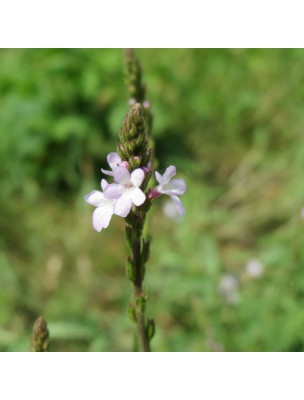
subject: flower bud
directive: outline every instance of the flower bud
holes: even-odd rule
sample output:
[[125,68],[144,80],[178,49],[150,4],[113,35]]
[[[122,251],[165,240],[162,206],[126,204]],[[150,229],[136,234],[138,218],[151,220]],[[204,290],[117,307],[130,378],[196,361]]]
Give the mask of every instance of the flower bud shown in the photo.
[[44,318],[39,316],[35,322],[33,327],[33,331],[31,339],[31,346],[30,350],[33,352],[47,352],[49,347],[49,332],[47,326],[47,324]]
[[155,187],[151,189],[148,196],[151,199],[155,199],[161,196],[161,194],[158,190],[157,187]]

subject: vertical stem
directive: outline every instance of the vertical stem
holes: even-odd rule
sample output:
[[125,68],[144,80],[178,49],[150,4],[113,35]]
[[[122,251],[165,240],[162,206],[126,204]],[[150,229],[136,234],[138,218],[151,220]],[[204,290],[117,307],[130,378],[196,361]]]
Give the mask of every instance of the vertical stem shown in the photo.
[[154,321],[145,317],[146,297],[143,288],[143,284],[145,269],[145,265],[149,257],[150,241],[143,238],[143,229],[146,215],[152,203],[145,192],[153,171],[149,169],[152,159],[152,151],[149,146],[148,139],[145,128],[146,124],[144,114],[144,107],[137,102],[128,112],[125,118],[119,135],[120,141],[118,145],[118,152],[122,160],[128,163],[130,173],[141,168],[141,173],[144,172],[141,188],[146,197],[145,201],[139,206],[133,206],[133,210],[129,213],[125,219],[127,223],[126,230],[126,237],[130,253],[127,262],[127,275],[133,284],[134,297],[129,309],[132,319],[137,325],[137,329],[139,337],[139,346],[141,351],[150,351],[150,343],[155,331],[155,326]]
[[[136,310],[136,320],[138,336],[139,337],[140,351],[145,352],[151,352],[149,339],[148,339],[145,326],[145,318],[144,311],[142,311]],[[140,292],[136,286],[134,284],[134,292],[135,300],[137,301],[144,295],[142,291]]]
[[143,232],[144,219],[142,215],[136,214],[134,212],[134,218],[131,225],[133,236],[131,251],[131,255],[134,267],[134,275],[133,286],[135,303],[134,307],[137,329],[139,340],[139,345],[140,351],[145,352],[150,352],[150,342],[146,326],[145,309],[146,299],[144,291],[142,286],[144,278],[144,264],[141,255],[142,232]]

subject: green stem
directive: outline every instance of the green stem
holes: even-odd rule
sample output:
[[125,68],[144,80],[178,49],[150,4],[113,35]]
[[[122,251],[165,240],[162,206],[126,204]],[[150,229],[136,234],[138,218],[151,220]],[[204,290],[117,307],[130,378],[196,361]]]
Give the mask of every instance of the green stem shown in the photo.
[[136,322],[139,341],[139,345],[140,351],[147,352],[151,351],[150,345],[145,314],[146,296],[143,289],[143,285],[145,265],[145,261],[143,258],[143,240],[142,235],[144,223],[144,218],[142,215],[134,213],[133,216],[133,222],[130,227],[133,234],[131,250],[131,257],[134,273],[133,280],[134,298],[135,302],[134,307],[134,315]]
[[126,230],[126,237],[130,252],[127,262],[127,277],[132,281],[134,288],[134,297],[129,309],[132,319],[137,325],[137,329],[139,337],[139,347],[141,351],[150,351],[150,343],[155,331],[154,321],[145,317],[146,296],[143,289],[143,283],[145,272],[145,265],[149,257],[150,241],[143,238],[143,231],[146,215],[151,205],[151,201],[145,192],[152,174],[148,169],[152,160],[152,151],[149,147],[147,134],[145,129],[146,125],[143,106],[137,102],[128,112],[124,120],[119,136],[118,152],[122,160],[127,161],[131,173],[136,169],[141,168],[145,169],[145,177],[141,185],[141,189],[147,196],[145,202],[139,207],[134,206],[132,210],[125,219],[127,223]]
[[[140,351],[145,352],[149,352],[151,351],[149,338],[148,337],[146,329],[145,314],[144,309],[143,311],[139,310],[136,307],[136,319],[137,329],[139,340],[139,345]],[[140,288],[134,285],[134,294],[136,303],[141,301],[144,295],[142,288]]]

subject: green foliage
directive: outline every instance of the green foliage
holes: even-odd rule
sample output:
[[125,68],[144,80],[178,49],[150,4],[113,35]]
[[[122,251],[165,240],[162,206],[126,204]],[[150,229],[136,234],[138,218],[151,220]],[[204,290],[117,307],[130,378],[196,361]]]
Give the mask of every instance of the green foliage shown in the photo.
[[[304,238],[301,214],[304,195],[302,172],[304,163],[302,98],[303,94],[302,77],[304,69],[303,50],[186,49],[142,49],[137,51],[154,117],[153,137],[160,171],[171,164],[177,165],[178,175],[186,180],[188,189],[183,198],[187,214],[181,219],[167,219],[161,210],[167,199],[161,197],[155,201],[149,215],[149,231],[152,237],[150,258],[146,268],[146,279],[148,291],[147,314],[155,316],[156,332],[153,342],[153,351],[303,351]],[[71,49],[67,50],[17,50],[1,50],[0,91],[0,207],[0,349],[7,351],[27,351],[34,320],[42,314],[48,322],[53,351],[130,351],[133,344],[133,331],[126,314],[130,288],[124,269],[127,250],[124,240],[123,221],[114,217],[109,228],[98,235],[91,227],[92,210],[83,200],[83,195],[100,186],[100,168],[106,166],[106,154],[115,150],[129,95],[124,84],[122,51],[118,50]],[[232,275],[237,283],[235,301],[231,302],[219,289],[222,276]],[[246,272],[245,266],[250,259],[260,259],[265,272],[255,279]]]
[[7,190],[21,190],[24,181],[32,180],[42,185],[56,189],[66,188],[75,191],[79,186],[82,175],[92,168],[91,164],[98,163],[105,157],[114,141],[108,121],[113,102],[118,104],[123,83],[120,64],[122,60],[118,51],[73,50],[2,50],[2,68],[0,74],[1,107],[0,116],[1,131],[0,156],[2,161],[1,178],[5,183],[9,181]]

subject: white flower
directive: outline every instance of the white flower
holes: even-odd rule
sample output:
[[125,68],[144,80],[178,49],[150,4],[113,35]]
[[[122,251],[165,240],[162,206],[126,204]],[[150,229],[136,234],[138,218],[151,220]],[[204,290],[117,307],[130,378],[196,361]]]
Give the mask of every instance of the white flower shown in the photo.
[[180,199],[177,196],[182,195],[186,192],[186,185],[184,179],[175,179],[171,180],[176,173],[176,166],[169,166],[166,170],[163,176],[156,171],[155,173],[157,181],[158,181],[159,185],[151,190],[150,195],[149,193],[150,198],[156,198],[162,194],[169,195],[176,207],[180,215],[184,214],[185,210]]
[[[96,231],[100,232],[103,228],[107,228],[110,222],[112,216],[114,212],[114,208],[115,200],[105,197],[104,193],[100,192],[101,191],[94,190],[84,197],[85,201],[93,206],[97,207],[93,214],[93,226]],[[104,191],[109,185],[106,180],[103,179],[101,182],[101,186]]]
[[238,282],[236,278],[233,275],[229,274],[223,274],[220,279],[218,287],[219,292],[222,293],[230,293],[235,291],[238,287]]
[[145,174],[143,170],[139,168],[135,170],[130,174],[129,170],[124,166],[118,166],[113,173],[114,179],[116,183],[109,184],[104,191],[105,196],[109,199],[115,200],[114,209],[115,214],[122,217],[126,217],[129,213],[133,203],[135,206],[139,206],[143,204],[146,198],[145,194],[143,192],[140,187],[144,179]]
[[233,305],[239,302],[240,298],[239,297],[238,288],[239,284],[237,278],[230,274],[225,274],[221,276],[218,286],[218,291],[223,297],[227,303]]
[[107,159],[108,163],[112,170],[113,171],[110,171],[102,169],[101,170],[105,175],[114,176],[115,171],[119,166],[123,166],[127,167],[128,166],[128,162],[126,161],[122,161],[120,156],[116,153],[114,152],[112,152],[108,154]]
[[255,259],[251,259],[253,260],[249,260],[245,268],[248,275],[254,278],[258,278],[259,277],[263,274],[264,270],[264,267],[260,260]]

